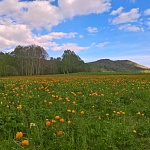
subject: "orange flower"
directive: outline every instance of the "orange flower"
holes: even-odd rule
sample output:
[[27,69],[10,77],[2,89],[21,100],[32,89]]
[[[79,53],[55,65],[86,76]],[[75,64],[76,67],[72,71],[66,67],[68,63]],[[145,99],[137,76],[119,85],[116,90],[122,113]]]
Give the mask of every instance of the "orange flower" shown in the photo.
[[57,100],[61,101],[63,99],[61,97]]
[[22,109],[22,105],[18,105],[17,108],[17,110],[21,110]]
[[69,113],[72,111],[69,109],[66,111]]
[[58,131],[57,135],[58,133],[58,135],[62,135],[63,132],[62,131]]
[[104,94],[99,94],[103,97],[104,97]]
[[62,117],[59,121],[63,123],[64,121],[64,119]]
[[84,111],[82,111],[79,113],[83,115],[84,113]]
[[50,121],[46,121],[46,126],[50,126],[51,122],[50,124]]
[[24,146],[29,145],[29,141],[28,140],[24,140],[21,142],[22,146]]
[[56,120],[52,120],[52,123],[55,124],[56,122]]
[[72,104],[76,104],[75,100],[73,103],[72,101]]
[[49,102],[49,105],[52,105],[52,102]]
[[125,112],[122,112],[122,115],[125,115]]
[[118,115],[120,115],[120,112],[115,113]]
[[60,118],[60,116],[55,116],[55,119],[59,120]]
[[17,132],[16,135],[17,140],[18,139],[22,137],[23,135],[23,133],[21,132]]

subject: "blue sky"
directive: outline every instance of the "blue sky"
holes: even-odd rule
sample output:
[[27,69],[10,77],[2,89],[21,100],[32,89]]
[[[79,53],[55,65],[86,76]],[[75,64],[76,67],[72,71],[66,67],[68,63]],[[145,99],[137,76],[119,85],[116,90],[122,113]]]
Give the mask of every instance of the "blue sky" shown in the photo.
[[86,62],[95,61],[99,59],[124,60],[130,60],[146,66],[150,67],[150,0],[33,0],[19,0],[0,0],[0,51],[7,52],[13,51],[17,45],[27,45],[34,44],[42,46],[48,53],[50,57],[61,57],[65,49],[69,49],[73,51],[78,55]]

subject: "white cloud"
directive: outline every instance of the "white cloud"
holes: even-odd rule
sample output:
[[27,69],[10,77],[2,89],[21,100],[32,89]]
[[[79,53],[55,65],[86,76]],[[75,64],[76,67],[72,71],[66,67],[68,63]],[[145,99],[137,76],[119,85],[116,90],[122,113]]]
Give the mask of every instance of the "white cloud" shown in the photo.
[[69,43],[60,45],[52,43],[55,45],[52,45],[51,49],[54,51],[57,51],[69,49],[75,52],[81,51],[82,50],[86,50],[90,48],[88,47],[83,47],[79,46],[75,43]]
[[83,35],[79,35],[79,38],[83,38],[85,36]]
[[145,15],[150,15],[150,8],[146,10],[144,12]]
[[134,25],[128,24],[124,25],[123,25],[119,27],[119,30],[131,31],[135,32],[140,31],[144,31],[144,29]]
[[146,23],[148,24],[146,25],[150,26],[150,21]]
[[[81,0],[83,1],[77,0],[58,0],[58,7],[53,5],[49,1],[41,1],[25,2],[27,1],[20,2],[17,0],[5,0],[0,2],[0,13],[4,17],[0,17],[0,20],[6,19],[6,18],[16,22],[20,24],[25,24],[31,28],[36,28],[40,29],[42,27],[46,27],[44,28],[50,29],[54,26],[58,25],[60,23],[64,20],[71,18],[78,15],[85,15],[93,13],[102,13],[107,11],[111,8],[110,0]],[[49,0],[52,1],[54,0]],[[8,6],[10,7],[5,7]]]
[[75,16],[78,15],[84,15],[94,13],[98,13],[98,14],[108,11],[110,8],[111,7],[110,0],[81,0],[83,1],[79,0],[58,0],[58,4],[61,10],[62,14],[64,14],[65,18],[71,17],[70,18]]
[[116,15],[121,13],[124,8],[122,6],[120,7],[116,10],[113,10],[111,13],[111,15]]
[[[55,6],[50,3],[54,1],[55,0],[38,0],[30,2],[25,1],[13,0],[4,0],[0,2],[0,46],[1,50],[14,46],[19,45],[17,44],[24,45],[33,44],[42,45],[48,48],[48,45],[50,45],[54,44],[50,41],[53,39],[69,38],[73,38],[78,34],[74,32],[69,33],[57,32],[53,32],[47,35],[40,36],[36,37],[37,36],[33,35],[32,30],[36,28],[38,32],[39,32],[41,28],[45,28],[49,30],[50,31],[52,27],[57,25],[67,19],[75,17],[75,16],[92,14],[93,13],[100,14],[109,10],[111,6],[110,0],[81,0],[83,1],[77,0],[58,0],[58,6]],[[73,47],[78,51],[86,48],[82,47],[81,47],[76,44],[67,44],[65,45],[59,45],[60,49],[67,46]],[[55,43],[55,46],[53,46],[54,51],[58,45]],[[82,38],[82,36],[78,37]]]
[[111,42],[102,42],[104,43],[100,43],[95,46],[101,48],[109,44]]
[[139,8],[134,8],[132,9],[128,12],[122,13],[117,17],[112,20],[112,24],[119,24],[128,22],[132,22],[136,20],[140,17],[139,10]]
[[33,35],[29,28],[25,25],[15,25],[11,24],[13,25],[0,25],[0,31],[1,35],[0,36],[0,49],[10,48],[13,46],[21,45],[25,45],[34,44],[39,45],[43,47],[48,50],[49,48],[49,47],[53,49],[51,50],[61,50],[68,47],[66,46],[68,46],[75,49],[76,51],[86,49],[85,47],[81,47],[76,44],[65,44],[61,46],[54,42],[51,41],[54,39],[71,38],[73,38],[78,34],[75,32],[66,33],[62,32],[52,32],[46,35],[38,36]]
[[95,27],[88,27],[87,30],[89,33],[93,33],[98,32],[98,29]]
[[75,32],[66,33],[62,32],[52,32],[46,35],[43,35],[35,38],[40,42],[49,41],[50,41],[54,39],[68,38],[73,38],[78,34]]

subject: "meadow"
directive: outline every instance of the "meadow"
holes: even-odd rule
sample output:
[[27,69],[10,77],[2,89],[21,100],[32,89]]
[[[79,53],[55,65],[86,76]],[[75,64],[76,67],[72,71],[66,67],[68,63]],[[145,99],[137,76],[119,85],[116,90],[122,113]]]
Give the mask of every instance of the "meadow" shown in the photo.
[[75,74],[71,75],[53,75],[45,76],[13,77],[0,78],[0,150],[20,150],[24,149],[29,150],[150,150],[150,74],[121,74],[115,75],[107,74],[109,75],[101,74]]

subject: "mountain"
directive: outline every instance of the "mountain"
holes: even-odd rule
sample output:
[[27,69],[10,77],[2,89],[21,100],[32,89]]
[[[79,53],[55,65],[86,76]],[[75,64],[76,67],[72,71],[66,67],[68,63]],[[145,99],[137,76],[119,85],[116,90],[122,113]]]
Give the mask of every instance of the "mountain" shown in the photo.
[[129,60],[118,60],[114,61],[109,59],[101,59],[93,62],[90,62],[88,63],[90,67],[90,69],[92,72],[103,71],[108,71],[123,72],[139,72],[147,70],[150,70],[146,67],[136,63]]

